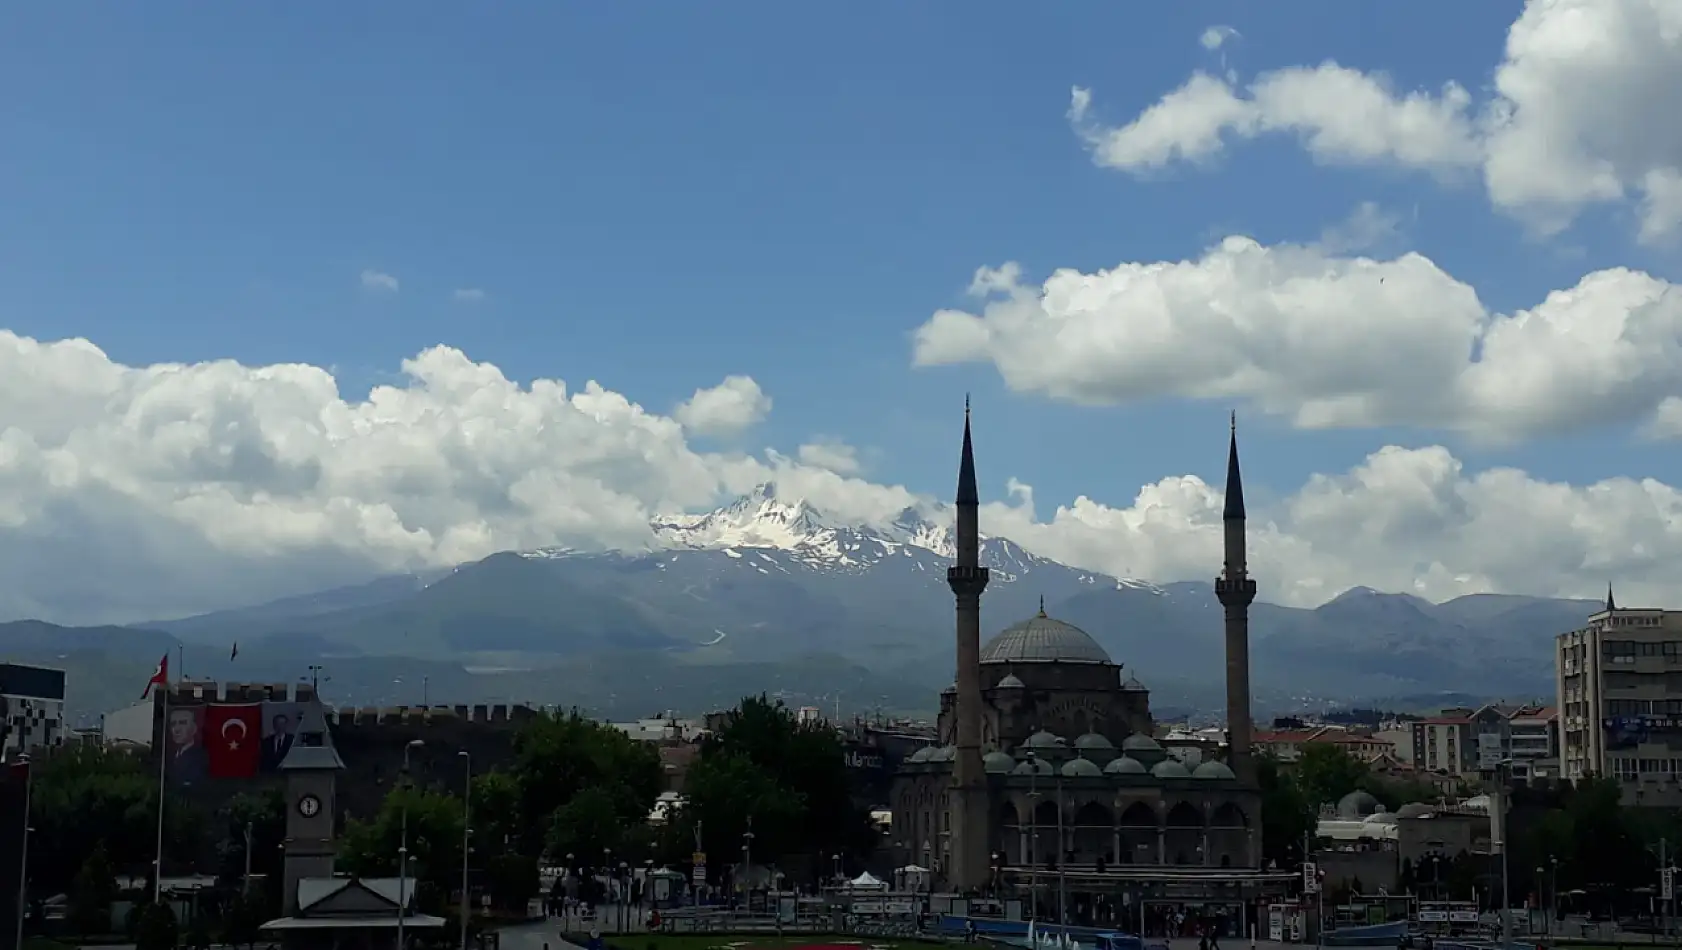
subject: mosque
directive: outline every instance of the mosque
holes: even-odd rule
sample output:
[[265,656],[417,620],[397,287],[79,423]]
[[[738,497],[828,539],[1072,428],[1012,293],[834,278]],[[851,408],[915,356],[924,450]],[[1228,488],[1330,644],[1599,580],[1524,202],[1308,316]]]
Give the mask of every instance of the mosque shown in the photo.
[[957,557],[947,576],[956,599],[957,681],[940,695],[939,745],[917,751],[896,773],[891,793],[893,842],[903,863],[925,866],[951,894],[1022,899],[1026,916],[1165,933],[1181,915],[1222,922],[1227,933],[1241,933],[1262,901],[1288,893],[1297,874],[1262,868],[1260,795],[1252,762],[1247,613],[1257,587],[1246,571],[1244,504],[1234,428],[1229,446],[1224,532],[1225,568],[1215,587],[1226,616],[1227,761],[1207,760],[1190,768],[1168,755],[1153,737],[1148,690],[1085,631],[1040,612],[980,644],[980,598],[989,574],[979,563],[978,500],[970,425],[966,410],[958,492]]

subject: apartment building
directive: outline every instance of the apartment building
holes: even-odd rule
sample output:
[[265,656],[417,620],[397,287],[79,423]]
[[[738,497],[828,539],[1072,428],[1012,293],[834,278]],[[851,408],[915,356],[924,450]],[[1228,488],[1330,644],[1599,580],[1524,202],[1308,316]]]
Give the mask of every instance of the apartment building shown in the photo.
[[1560,775],[1557,707],[1538,705],[1488,704],[1477,709],[1461,708],[1444,709],[1440,715],[1412,723],[1414,766],[1422,771],[1469,778],[1495,770],[1501,762],[1510,762],[1510,774],[1514,779],[1553,778]]
[[1589,618],[1586,627],[1556,636],[1556,667],[1562,743],[1562,775],[1569,780],[1592,774],[1613,777],[1623,784],[1626,803],[1661,805],[1682,804],[1682,611],[1618,608],[1609,593],[1605,608]]

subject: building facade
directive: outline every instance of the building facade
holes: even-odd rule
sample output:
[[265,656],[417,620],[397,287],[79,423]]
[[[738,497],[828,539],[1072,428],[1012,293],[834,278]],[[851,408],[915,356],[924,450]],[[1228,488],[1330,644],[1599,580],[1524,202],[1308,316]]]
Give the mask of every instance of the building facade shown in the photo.
[[1513,779],[1560,778],[1559,716],[1556,706],[1489,704],[1476,709],[1454,708],[1412,724],[1414,764],[1421,771],[1470,779],[1495,771],[1502,762],[1508,763]]
[[40,749],[56,747],[64,742],[66,733],[64,721],[65,675],[62,670],[10,663],[0,663],[0,761]]
[[1682,776],[1682,611],[1618,608],[1609,590],[1605,608],[1590,617],[1585,627],[1556,637],[1557,698],[1563,778],[1572,779],[1594,774],[1617,779],[1623,785],[1625,801],[1636,804],[1682,805],[1678,783]]

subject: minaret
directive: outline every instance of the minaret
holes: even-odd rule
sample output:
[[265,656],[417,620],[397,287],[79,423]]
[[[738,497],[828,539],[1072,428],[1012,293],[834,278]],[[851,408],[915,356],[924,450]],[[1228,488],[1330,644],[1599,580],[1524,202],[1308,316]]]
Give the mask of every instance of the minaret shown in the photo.
[[987,788],[981,753],[980,618],[980,597],[989,580],[988,569],[979,565],[978,498],[970,426],[968,398],[956,501],[956,563],[948,569],[948,582],[956,601],[956,754],[952,788],[949,798],[951,838],[946,877],[949,888],[960,893],[976,892],[985,886],[989,872]]
[[1256,777],[1251,751],[1252,733],[1248,646],[1248,610],[1257,593],[1257,584],[1247,573],[1245,509],[1236,438],[1235,412],[1232,418],[1223,520],[1224,532],[1224,571],[1215,583],[1216,594],[1225,614],[1227,728],[1229,745],[1229,764],[1241,782],[1254,785]]

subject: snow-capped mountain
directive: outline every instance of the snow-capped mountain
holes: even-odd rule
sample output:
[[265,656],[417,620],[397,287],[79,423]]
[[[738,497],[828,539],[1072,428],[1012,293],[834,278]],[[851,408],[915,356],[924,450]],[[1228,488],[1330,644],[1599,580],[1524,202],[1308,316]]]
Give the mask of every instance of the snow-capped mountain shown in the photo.
[[[750,562],[761,571],[797,567],[810,571],[843,574],[866,572],[890,558],[907,559],[918,570],[943,572],[956,553],[949,508],[924,511],[912,506],[879,523],[846,522],[831,518],[805,500],[779,497],[775,483],[764,483],[727,505],[705,514],[658,515],[650,522],[658,549],[673,551],[712,551],[734,556],[752,555]],[[1007,538],[982,536],[982,562],[993,571],[995,582],[1011,583],[1039,568],[1052,567],[1075,574],[1086,584],[1155,590],[1155,586],[1139,580],[1116,580],[1105,575],[1073,569],[1033,554]],[[574,556],[576,551],[550,548],[526,553],[528,557],[546,558]]]

